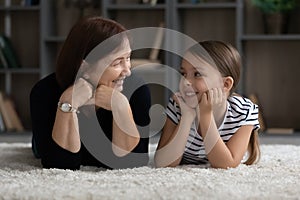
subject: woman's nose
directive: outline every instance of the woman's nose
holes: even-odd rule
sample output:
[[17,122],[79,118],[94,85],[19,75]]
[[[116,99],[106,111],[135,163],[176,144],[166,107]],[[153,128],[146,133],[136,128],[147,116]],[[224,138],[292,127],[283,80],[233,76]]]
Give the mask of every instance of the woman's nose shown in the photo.
[[123,66],[123,72],[122,73],[127,76],[130,76],[131,74],[131,66],[130,61],[128,62],[126,61]]

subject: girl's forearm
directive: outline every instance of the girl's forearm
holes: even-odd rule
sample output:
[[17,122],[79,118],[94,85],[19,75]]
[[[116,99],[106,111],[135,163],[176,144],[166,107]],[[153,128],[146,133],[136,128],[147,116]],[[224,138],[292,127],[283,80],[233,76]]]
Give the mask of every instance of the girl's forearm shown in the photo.
[[235,162],[232,155],[230,151],[226,145],[221,138],[214,119],[212,115],[205,115],[207,116],[202,116],[201,121],[201,132],[202,136],[204,139],[204,144],[206,153],[209,161],[212,167],[220,168],[224,168],[231,167],[235,166]]
[[166,145],[156,151],[155,156],[155,165],[158,167],[164,167],[171,166],[173,167],[179,165],[180,162],[185,149],[191,126],[193,122],[194,118],[190,116],[182,116],[180,122],[174,131],[174,132]]

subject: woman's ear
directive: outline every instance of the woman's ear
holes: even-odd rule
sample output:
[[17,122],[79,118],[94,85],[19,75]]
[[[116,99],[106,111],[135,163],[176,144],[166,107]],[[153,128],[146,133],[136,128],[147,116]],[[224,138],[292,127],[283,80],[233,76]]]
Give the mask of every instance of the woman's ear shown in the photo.
[[225,93],[226,92],[230,92],[231,88],[232,89],[234,82],[233,78],[230,76],[225,77],[223,78],[224,88]]
[[84,77],[84,76],[88,75],[88,73],[87,73],[89,68],[89,64],[84,60],[83,60],[80,67],[79,72],[80,75],[82,76],[87,79],[90,77]]

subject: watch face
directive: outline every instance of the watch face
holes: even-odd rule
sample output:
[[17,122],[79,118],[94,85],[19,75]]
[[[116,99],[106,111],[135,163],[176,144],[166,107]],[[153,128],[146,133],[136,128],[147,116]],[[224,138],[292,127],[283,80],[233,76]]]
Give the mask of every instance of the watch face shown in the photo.
[[70,112],[71,108],[71,105],[68,103],[63,103],[61,106],[61,110],[65,112]]

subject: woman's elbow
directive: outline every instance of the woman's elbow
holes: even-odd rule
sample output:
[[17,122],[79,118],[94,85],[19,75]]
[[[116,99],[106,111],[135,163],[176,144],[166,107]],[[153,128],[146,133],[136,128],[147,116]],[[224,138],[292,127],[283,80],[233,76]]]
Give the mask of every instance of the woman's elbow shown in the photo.
[[140,138],[138,137],[134,137],[136,138],[132,138],[127,144],[121,145],[117,145],[113,144],[112,146],[112,150],[115,155],[119,157],[123,157],[127,155],[132,152],[135,147],[139,144],[140,140]]

